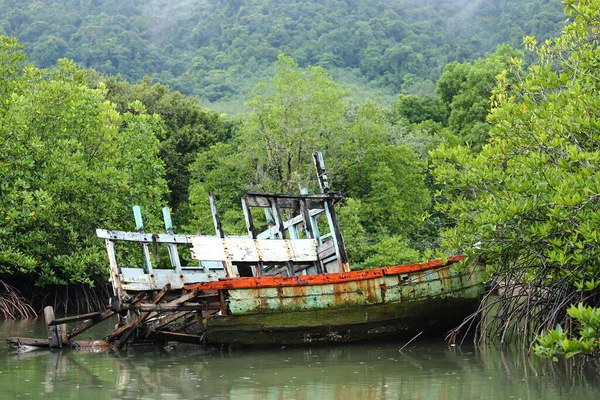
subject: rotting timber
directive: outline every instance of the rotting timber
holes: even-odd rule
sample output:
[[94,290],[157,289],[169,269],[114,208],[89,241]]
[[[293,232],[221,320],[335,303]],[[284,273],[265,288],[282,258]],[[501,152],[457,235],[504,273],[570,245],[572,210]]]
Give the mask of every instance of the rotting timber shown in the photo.
[[[280,194],[248,193],[241,201],[248,233],[245,237],[228,237],[222,228],[212,195],[210,201],[216,236],[174,234],[168,207],[163,209],[166,233],[145,233],[139,207],[133,207],[137,232],[97,230],[97,236],[105,240],[108,256],[113,294],[110,307],[102,312],[56,319],[50,306],[45,311],[49,339],[7,338],[8,344],[51,347],[86,346],[121,347],[128,344],[148,342],[183,342],[203,344],[301,344],[323,342],[347,342],[385,336],[408,337],[420,332],[445,330],[455,326],[475,309],[483,291],[479,268],[453,269],[450,265],[461,260],[460,256],[418,264],[386,267],[360,271],[350,271],[334,207],[342,199],[341,195],[330,192],[321,155],[315,152],[314,157],[321,194]],[[98,341],[77,341],[75,336],[116,314],[119,321],[113,332]],[[142,259],[141,267],[131,267],[116,253],[128,244],[137,247]],[[262,209],[269,228],[261,232],[255,227],[252,209]],[[167,247],[170,267],[157,268],[158,247]],[[193,265],[182,265],[178,250],[183,247],[190,249]],[[80,323],[68,331],[65,324]]]

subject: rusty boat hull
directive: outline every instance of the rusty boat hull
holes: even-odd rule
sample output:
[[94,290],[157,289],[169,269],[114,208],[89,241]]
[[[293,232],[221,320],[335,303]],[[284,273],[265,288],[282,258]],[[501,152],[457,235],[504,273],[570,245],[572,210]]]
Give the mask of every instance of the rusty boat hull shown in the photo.
[[217,344],[260,345],[292,345],[318,343],[341,343],[387,337],[409,339],[418,333],[441,334],[456,326],[477,307],[484,289],[481,270],[475,267],[455,269],[450,264],[460,260],[459,256],[442,262],[438,260],[427,264],[418,264],[323,275],[291,276],[251,278],[235,278],[191,286],[186,289],[213,290],[221,291],[226,311],[207,318],[204,335],[207,342]]

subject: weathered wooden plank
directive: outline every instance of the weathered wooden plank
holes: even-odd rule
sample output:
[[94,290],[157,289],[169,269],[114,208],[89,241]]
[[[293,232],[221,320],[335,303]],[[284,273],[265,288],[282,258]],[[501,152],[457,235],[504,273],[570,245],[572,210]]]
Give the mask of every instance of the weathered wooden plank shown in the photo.
[[[129,328],[123,331],[119,338],[122,344],[126,343],[128,339],[134,332],[140,324],[144,323],[147,319],[155,315],[154,313],[150,313],[146,312],[141,314],[133,321],[129,324]],[[171,285],[167,283],[160,292],[156,294],[152,301],[153,304],[157,304],[161,302],[171,289]]]
[[319,259],[323,260],[331,256],[336,254],[335,248],[333,240],[330,240],[317,247]]
[[341,194],[334,192],[329,192],[317,194],[313,194],[303,193],[299,194],[279,193],[270,193],[254,192],[250,191],[246,193],[246,197],[251,198],[266,199],[270,198],[285,199],[302,199],[325,200],[340,200],[344,198]]
[[14,347],[24,346],[43,347],[50,347],[50,339],[23,338],[25,337],[10,337],[6,339],[7,344]]
[[135,307],[137,309],[144,312],[158,312],[156,313],[165,312],[193,311],[203,310],[207,309],[206,303],[188,303],[186,304],[177,304],[173,305],[165,304],[141,304]]
[[[141,314],[133,321],[118,328],[112,333],[106,337],[106,340],[113,341],[117,339],[120,341],[119,346],[120,346],[126,343],[129,337],[137,328],[141,324],[147,319],[156,315],[155,313],[147,312]],[[200,293],[196,290],[192,290],[191,292],[167,304],[179,304],[179,302],[183,302],[189,300]],[[156,295],[152,302],[154,306],[161,301],[171,288],[168,284]],[[136,309],[139,306],[135,305]]]
[[281,214],[280,208],[277,201],[271,201],[274,199],[269,199],[269,201],[271,205],[271,212],[274,219],[276,230],[277,228],[277,238],[280,239],[285,239],[285,229],[283,224],[283,220]]
[[207,272],[194,270],[183,270],[181,274],[177,274],[174,270],[163,270],[155,269],[153,274],[145,274],[141,268],[122,268],[123,273],[120,278],[123,290],[130,291],[138,291],[159,290],[169,283],[173,290],[182,288],[187,284],[203,282],[215,281],[220,279],[226,277],[224,270],[215,270],[211,269]]
[[192,241],[192,259],[196,260],[219,261],[226,261],[228,258],[225,247],[224,239],[212,237],[204,236],[195,238]]
[[85,320],[91,319],[99,316],[104,312],[95,312],[91,313],[83,314],[71,316],[61,318],[57,318],[47,323],[48,326],[56,325]]
[[[212,192],[210,192],[209,195],[210,206],[216,233],[218,238],[224,238],[225,236],[221,223],[214,199],[214,196]],[[228,277],[234,277],[235,275],[234,271],[233,266],[229,260],[225,259],[226,260],[220,260],[226,273]],[[218,261],[216,260],[208,260],[211,261]]]
[[213,192],[209,192],[209,200],[211,212],[213,218],[213,222],[215,230],[217,237],[221,238],[225,237],[224,233],[218,212],[216,206]]
[[110,280],[112,284],[113,290],[113,306],[117,309],[121,308],[121,303],[123,296],[123,289],[121,284],[120,275],[120,269],[117,263],[115,252],[114,244],[111,240],[105,239],[105,242],[108,255],[110,270]]
[[177,321],[177,320],[186,316],[192,314],[192,311],[185,311],[181,312],[177,312],[167,315],[162,315],[151,321],[148,321],[150,331],[155,330],[167,325],[171,324],[173,322]]
[[[242,197],[241,202],[243,211],[247,227],[247,230],[251,239],[257,239],[257,233],[255,228],[251,211],[247,204],[246,199]],[[264,266],[262,261],[258,261],[254,268],[254,276],[263,276],[263,270]]]
[[310,208],[322,208],[322,202],[326,200],[335,203],[343,199],[343,195],[336,193],[308,194],[274,194],[264,193],[248,192],[246,196],[247,203],[249,207],[271,208],[271,204],[274,200],[280,208],[293,209],[299,209],[299,201],[304,200]]
[[249,208],[245,197],[244,196],[241,200],[242,209],[243,211],[249,237],[252,239],[256,239],[256,228],[255,228],[251,212]]
[[[196,312],[194,313],[190,313],[183,323],[173,326],[169,327],[171,332],[180,332],[191,327],[195,325],[200,325],[195,329],[202,333],[204,325],[202,316],[202,312]],[[204,312],[215,312],[218,308],[218,307],[213,310],[209,311]]]
[[113,230],[100,229],[96,229],[96,233],[97,237],[110,240],[127,241],[134,242],[155,243],[153,242],[161,243],[184,244],[189,243],[191,238],[197,235],[162,234],[152,234],[136,232],[129,232]]
[[313,261],[317,260],[316,243],[314,239],[296,239],[292,240],[286,239],[282,240],[256,239],[235,239],[229,238],[221,239],[210,237],[195,237],[192,241],[192,259],[202,260],[238,262],[288,262],[286,261],[299,262]]
[[[277,235],[277,228],[278,227],[274,226],[256,235],[258,239],[266,239]],[[302,223],[304,218],[302,214],[285,221],[283,224],[284,225],[284,229],[288,229],[293,226]],[[308,215],[314,219],[325,211],[321,208],[317,209],[311,209]],[[314,237],[312,234],[310,238]]]

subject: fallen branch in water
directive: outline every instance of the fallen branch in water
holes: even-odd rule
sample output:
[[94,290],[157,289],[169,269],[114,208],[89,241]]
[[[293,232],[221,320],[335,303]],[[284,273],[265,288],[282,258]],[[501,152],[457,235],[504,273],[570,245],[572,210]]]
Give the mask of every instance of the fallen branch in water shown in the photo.
[[400,352],[406,347],[413,341],[423,333],[422,331],[420,332],[406,343],[404,346],[399,349],[399,353]]

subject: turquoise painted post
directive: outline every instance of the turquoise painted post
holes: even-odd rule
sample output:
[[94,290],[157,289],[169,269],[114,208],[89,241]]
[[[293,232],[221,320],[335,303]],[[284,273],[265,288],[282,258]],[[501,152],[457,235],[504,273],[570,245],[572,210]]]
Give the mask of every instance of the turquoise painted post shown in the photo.
[[293,225],[288,228],[288,232],[290,239],[298,239],[299,237],[299,233],[296,225]]
[[141,210],[140,206],[136,205],[134,206],[133,207],[133,211],[136,225],[136,229],[139,233],[140,230],[144,230],[143,222],[141,214]]
[[269,208],[263,208],[265,218],[269,227],[269,239],[273,239],[277,238],[277,234],[276,229],[270,229],[272,228],[276,226],[276,225],[272,210]]
[[[141,242],[144,264],[144,269],[146,273],[151,274],[153,270],[150,258],[150,255],[148,247],[146,243]],[[137,229],[139,233],[144,233],[144,227],[140,207],[136,205],[137,206],[133,206],[133,211],[136,225],[136,229]]]
[[167,233],[172,234],[174,233],[174,231],[171,218],[170,211],[168,207],[163,207],[162,211],[163,217],[164,222]]

